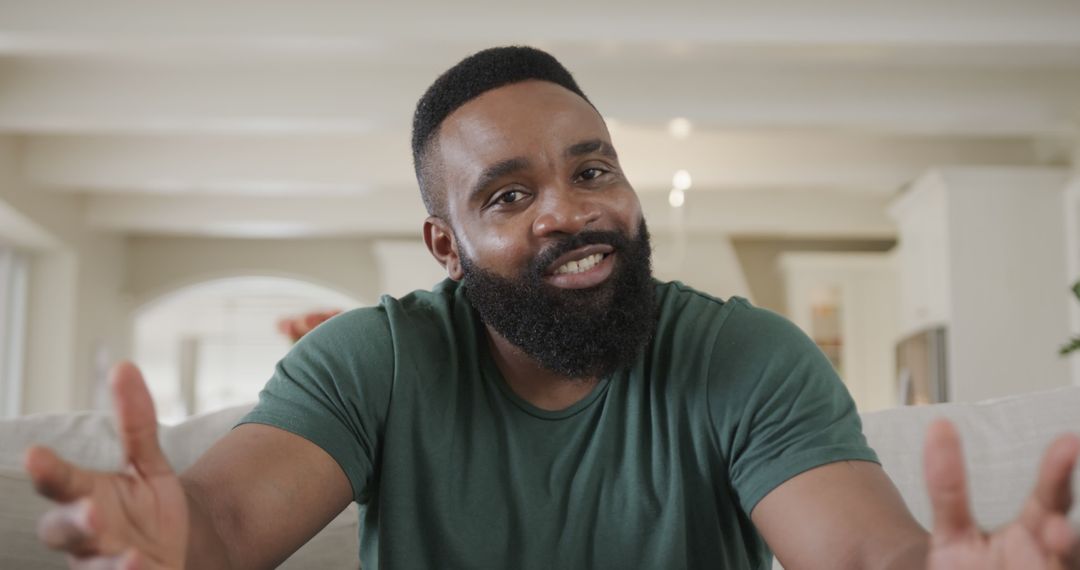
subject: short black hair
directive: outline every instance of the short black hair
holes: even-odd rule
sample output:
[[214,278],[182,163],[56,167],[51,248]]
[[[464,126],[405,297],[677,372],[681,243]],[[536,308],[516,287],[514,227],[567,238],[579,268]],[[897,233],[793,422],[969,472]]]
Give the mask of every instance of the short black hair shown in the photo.
[[425,158],[431,141],[437,134],[440,126],[446,117],[466,103],[488,91],[511,84],[531,80],[547,81],[561,86],[576,94],[592,105],[566,68],[551,55],[535,48],[523,46],[510,46],[486,49],[469,56],[439,76],[419,100],[414,114],[412,130],[412,148],[414,167],[424,204],[429,214],[442,217],[445,213],[445,199],[437,190],[425,169]]

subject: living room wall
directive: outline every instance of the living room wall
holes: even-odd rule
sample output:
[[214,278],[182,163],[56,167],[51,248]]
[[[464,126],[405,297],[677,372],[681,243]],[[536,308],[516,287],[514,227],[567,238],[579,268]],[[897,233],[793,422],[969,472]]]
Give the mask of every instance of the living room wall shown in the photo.
[[123,238],[89,230],[82,223],[82,205],[79,198],[42,192],[26,183],[20,175],[20,146],[17,138],[0,136],[0,206],[15,223],[3,226],[4,237],[29,257],[30,267],[22,411],[26,413],[69,410],[88,406],[96,397],[90,387],[97,385],[106,361],[125,357],[128,344],[121,285],[125,255]]
[[294,278],[320,285],[369,303],[377,302],[380,292],[379,269],[372,251],[372,240],[359,238],[281,239],[252,239],[145,236],[135,236],[127,240],[128,266],[126,284],[133,310],[177,289],[197,283],[219,278],[245,276],[268,276]]

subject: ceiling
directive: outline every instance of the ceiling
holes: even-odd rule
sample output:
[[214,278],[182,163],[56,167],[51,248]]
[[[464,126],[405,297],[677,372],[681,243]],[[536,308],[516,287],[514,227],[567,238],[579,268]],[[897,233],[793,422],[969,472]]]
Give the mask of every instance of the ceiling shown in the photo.
[[[884,237],[894,233],[884,206],[903,185],[934,165],[1067,165],[1076,148],[1080,121],[1080,4],[1073,2],[806,2],[796,1],[691,4],[647,2],[536,3],[513,8],[504,3],[380,3],[262,0],[160,2],[59,0],[0,0],[0,134],[18,140],[20,178],[34,191],[81,199],[87,226],[120,233],[287,237],[319,235],[415,235],[423,219],[408,146],[411,113],[418,96],[441,71],[476,50],[495,45],[530,44],[551,51],[569,68],[609,122],[629,178],[639,191],[653,227],[662,232],[676,222],[693,230],[755,235]],[[681,168],[693,174],[685,207],[678,217],[666,215],[673,173]],[[675,118],[689,120],[689,133],[671,133]]]

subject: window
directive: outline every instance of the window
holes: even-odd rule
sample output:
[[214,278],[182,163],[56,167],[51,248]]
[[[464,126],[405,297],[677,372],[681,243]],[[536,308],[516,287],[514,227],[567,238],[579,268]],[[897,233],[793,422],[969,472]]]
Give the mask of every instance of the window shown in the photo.
[[280,319],[319,310],[350,309],[361,305],[357,301],[334,291],[302,281],[278,278],[247,277],[213,281],[188,287],[153,303],[136,314],[134,332],[134,358],[143,372],[154,399],[160,420],[165,423],[176,423],[191,415],[256,400],[258,393],[273,373],[274,365],[291,347],[291,340],[278,330],[277,324]]
[[27,297],[27,262],[25,257],[11,248],[0,246],[0,418],[17,416],[21,413],[22,385],[22,372],[25,336],[25,321]]

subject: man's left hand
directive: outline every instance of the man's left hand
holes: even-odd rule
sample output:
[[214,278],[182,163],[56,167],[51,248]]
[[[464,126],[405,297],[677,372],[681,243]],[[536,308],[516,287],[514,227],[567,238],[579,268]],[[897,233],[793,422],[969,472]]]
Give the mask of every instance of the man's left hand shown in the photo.
[[959,436],[952,424],[945,420],[939,420],[930,426],[925,448],[925,473],[933,514],[933,522],[927,568],[937,570],[976,570],[993,569],[1012,570],[1067,569],[1080,570],[1080,537],[1070,526],[1066,518],[1072,503],[1071,477],[1080,449],[1080,437],[1069,434],[1058,437],[1047,451],[1041,464],[1035,489],[1016,520],[993,533],[985,533],[976,526],[969,507],[966,478]]

